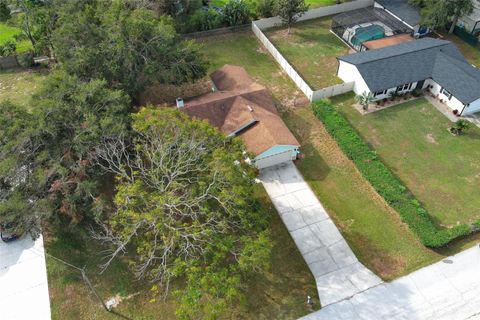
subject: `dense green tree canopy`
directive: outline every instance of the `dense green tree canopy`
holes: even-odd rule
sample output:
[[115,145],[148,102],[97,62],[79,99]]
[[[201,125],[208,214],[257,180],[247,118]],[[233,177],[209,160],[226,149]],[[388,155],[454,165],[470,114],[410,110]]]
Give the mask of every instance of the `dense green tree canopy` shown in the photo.
[[305,0],[275,0],[274,7],[274,14],[280,16],[285,26],[287,26],[289,31],[292,24],[294,24],[298,19],[300,17],[308,10],[309,6],[305,2]]
[[78,3],[66,5],[59,16],[58,26],[54,33],[54,44],[57,59],[69,73],[78,75],[81,79],[104,78],[111,87],[122,89],[135,99],[146,84],[156,81],[171,84],[180,84],[197,80],[205,75],[207,66],[200,53],[198,45],[191,41],[182,41],[176,33],[170,19],[163,17],[158,19],[153,11],[143,8],[131,8],[121,1],[105,2]]
[[251,272],[263,270],[268,264],[270,246],[266,230],[266,217],[261,212],[253,194],[253,176],[251,167],[238,161],[243,158],[243,147],[239,141],[229,139],[205,122],[191,120],[177,110],[167,109],[143,109],[133,116],[134,137],[132,143],[119,139],[107,139],[104,145],[96,149],[96,162],[108,172],[114,173],[118,179],[117,191],[114,199],[115,213],[104,220],[102,233],[97,236],[102,242],[111,244],[112,252],[107,258],[105,267],[118,255],[130,248],[135,250],[133,264],[138,275],[159,283],[162,291],[168,290],[168,283],[172,278],[187,277],[187,289],[181,291],[181,306],[179,313],[182,317],[195,319],[217,315],[230,303],[239,299],[242,277]]
[[[4,189],[12,190],[4,196],[0,203],[6,209],[1,213],[3,217],[2,222],[14,223],[18,228],[37,236],[40,220],[36,219],[34,224],[30,216],[43,217],[54,212],[59,212],[69,216],[72,222],[76,222],[88,215],[98,193],[98,172],[93,168],[87,159],[90,151],[105,137],[127,134],[129,126],[129,98],[120,91],[108,89],[104,80],[93,80],[89,82],[83,82],[74,76],[70,76],[61,71],[49,76],[34,98],[35,106],[31,114],[9,103],[2,104],[2,119],[0,123],[0,132],[2,136],[0,147],[0,176]],[[29,219],[29,223],[22,225],[24,218]],[[14,203],[19,209],[15,211]],[[19,206],[22,201],[24,208]]]
[[452,24],[448,33],[452,33],[459,17],[470,14],[473,10],[473,5],[472,0],[410,0],[410,4],[420,8],[421,12],[422,24],[432,28],[445,27],[450,21]]

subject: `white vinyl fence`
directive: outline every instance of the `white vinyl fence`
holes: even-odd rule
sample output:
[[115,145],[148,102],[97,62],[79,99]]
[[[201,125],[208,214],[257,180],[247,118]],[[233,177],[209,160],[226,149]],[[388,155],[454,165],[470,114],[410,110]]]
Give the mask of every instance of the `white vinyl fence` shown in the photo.
[[314,101],[323,99],[343,94],[352,91],[355,83],[353,82],[348,82],[350,83],[345,83],[334,85],[329,87],[314,91],[313,94],[311,101]]
[[295,83],[300,90],[307,96],[310,101],[312,101],[313,93],[312,89],[308,85],[293,67],[289,63],[277,49],[270,41],[257,25],[253,21],[252,28],[253,32],[283,69],[290,77]]
[[[292,66],[283,56],[278,49],[274,46],[262,31],[277,26],[279,26],[283,23],[279,17],[273,17],[252,22],[252,29],[255,35],[284,70],[295,83],[300,90],[305,94],[310,101],[314,101],[325,98],[330,97],[348,92],[353,89],[353,83],[346,83],[325,88],[315,91],[310,87]],[[373,6],[375,0],[355,0],[355,1],[343,3],[341,4],[313,9],[305,13],[298,21],[304,21],[318,18],[340,13],[368,7]]]

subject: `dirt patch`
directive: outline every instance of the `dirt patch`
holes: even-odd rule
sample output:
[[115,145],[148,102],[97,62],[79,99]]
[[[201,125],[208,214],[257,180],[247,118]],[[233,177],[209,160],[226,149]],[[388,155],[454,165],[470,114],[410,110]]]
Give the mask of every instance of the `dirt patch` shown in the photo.
[[438,143],[434,137],[433,134],[430,133],[426,135],[426,139],[429,143],[438,145]]
[[380,146],[382,144],[379,139],[377,130],[376,129],[372,129],[371,131],[372,135],[370,138],[370,143],[374,146]]
[[260,45],[257,49],[256,51],[259,53],[264,54],[268,54],[268,52],[266,48],[262,45]]

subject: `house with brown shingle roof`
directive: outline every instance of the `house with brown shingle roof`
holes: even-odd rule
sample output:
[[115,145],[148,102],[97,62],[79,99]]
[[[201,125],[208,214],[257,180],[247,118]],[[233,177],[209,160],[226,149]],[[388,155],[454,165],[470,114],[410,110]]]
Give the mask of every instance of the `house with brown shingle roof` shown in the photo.
[[225,134],[229,136],[239,136],[243,141],[248,151],[255,155],[254,163],[257,168],[261,169],[296,159],[299,153],[299,143],[283,122],[277,111],[272,94],[264,87],[253,81],[244,68],[230,65],[225,65],[211,75],[214,86],[214,91],[210,93],[185,101],[184,106],[180,109],[191,117],[206,120]]

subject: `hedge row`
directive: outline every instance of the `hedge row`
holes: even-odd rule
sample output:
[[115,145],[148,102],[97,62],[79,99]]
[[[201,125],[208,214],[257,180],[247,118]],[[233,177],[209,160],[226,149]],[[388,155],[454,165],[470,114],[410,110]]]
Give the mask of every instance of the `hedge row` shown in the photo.
[[329,101],[323,100],[314,104],[313,109],[314,113],[324,124],[328,131],[334,138],[347,157],[353,161],[361,173],[370,183],[374,188],[386,201],[390,205],[398,212],[402,219],[418,236],[424,245],[432,248],[444,246],[454,239],[458,237],[467,235],[472,232],[472,228],[467,225],[458,225],[452,228],[446,229],[439,229],[434,223],[426,210],[421,204],[403,184],[378,157],[375,151],[371,150],[370,148],[342,115],[338,113]]

